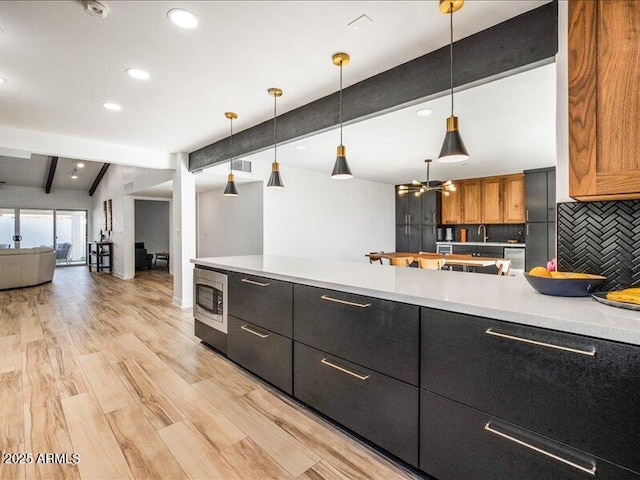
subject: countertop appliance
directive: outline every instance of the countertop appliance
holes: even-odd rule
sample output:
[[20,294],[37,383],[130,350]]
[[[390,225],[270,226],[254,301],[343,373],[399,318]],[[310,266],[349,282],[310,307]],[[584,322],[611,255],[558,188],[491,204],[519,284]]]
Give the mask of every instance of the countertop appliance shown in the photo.
[[512,273],[515,270],[519,272],[525,272],[525,248],[519,247],[505,247],[503,250],[503,255],[505,259],[511,259],[511,269]]
[[221,273],[203,268],[195,268],[194,273],[194,302],[195,334],[208,344],[226,353],[226,340],[228,325],[227,313],[228,305],[227,293],[228,289],[228,276]]

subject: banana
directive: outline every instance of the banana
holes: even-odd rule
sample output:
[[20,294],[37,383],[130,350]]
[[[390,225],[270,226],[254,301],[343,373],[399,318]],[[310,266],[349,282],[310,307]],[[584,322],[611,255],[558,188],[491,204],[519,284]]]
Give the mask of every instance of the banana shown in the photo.
[[630,288],[622,290],[609,292],[605,296],[609,300],[622,302],[627,303],[640,304],[640,288]]

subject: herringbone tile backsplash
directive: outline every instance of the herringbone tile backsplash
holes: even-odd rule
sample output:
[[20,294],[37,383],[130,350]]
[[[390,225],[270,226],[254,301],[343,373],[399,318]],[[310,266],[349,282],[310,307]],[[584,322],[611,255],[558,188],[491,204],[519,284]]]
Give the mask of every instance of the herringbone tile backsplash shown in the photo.
[[603,275],[608,278],[601,289],[608,290],[633,286],[640,286],[640,201],[612,201],[608,202],[571,202],[558,204],[557,241],[558,270],[563,271],[575,271]]

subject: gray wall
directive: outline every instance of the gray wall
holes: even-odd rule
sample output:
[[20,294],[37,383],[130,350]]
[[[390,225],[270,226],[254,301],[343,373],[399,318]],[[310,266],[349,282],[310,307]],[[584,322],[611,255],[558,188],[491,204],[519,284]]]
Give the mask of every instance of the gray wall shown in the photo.
[[262,254],[263,250],[263,181],[238,185],[239,195],[235,197],[224,197],[221,189],[197,194],[197,257]]
[[169,252],[170,219],[169,214],[169,201],[135,200],[135,242],[144,242],[148,253],[165,252]]

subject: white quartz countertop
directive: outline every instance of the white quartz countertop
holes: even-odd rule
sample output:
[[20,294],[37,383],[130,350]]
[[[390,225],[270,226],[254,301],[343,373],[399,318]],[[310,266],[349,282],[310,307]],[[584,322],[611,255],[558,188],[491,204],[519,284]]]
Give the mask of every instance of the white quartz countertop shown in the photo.
[[514,247],[519,247],[523,248],[527,245],[524,243],[518,243],[512,244],[514,243],[500,242],[463,242],[443,241],[439,241],[435,243],[438,245],[460,245],[483,246],[491,246]]
[[546,296],[537,292],[530,287],[523,276],[503,276],[442,270],[438,271],[394,267],[385,265],[338,261],[334,260],[255,255],[251,256],[219,257],[192,259],[192,263],[203,266],[369,296],[411,304],[545,328],[599,338],[640,345],[640,312],[616,308],[601,304],[589,297],[575,298]]

